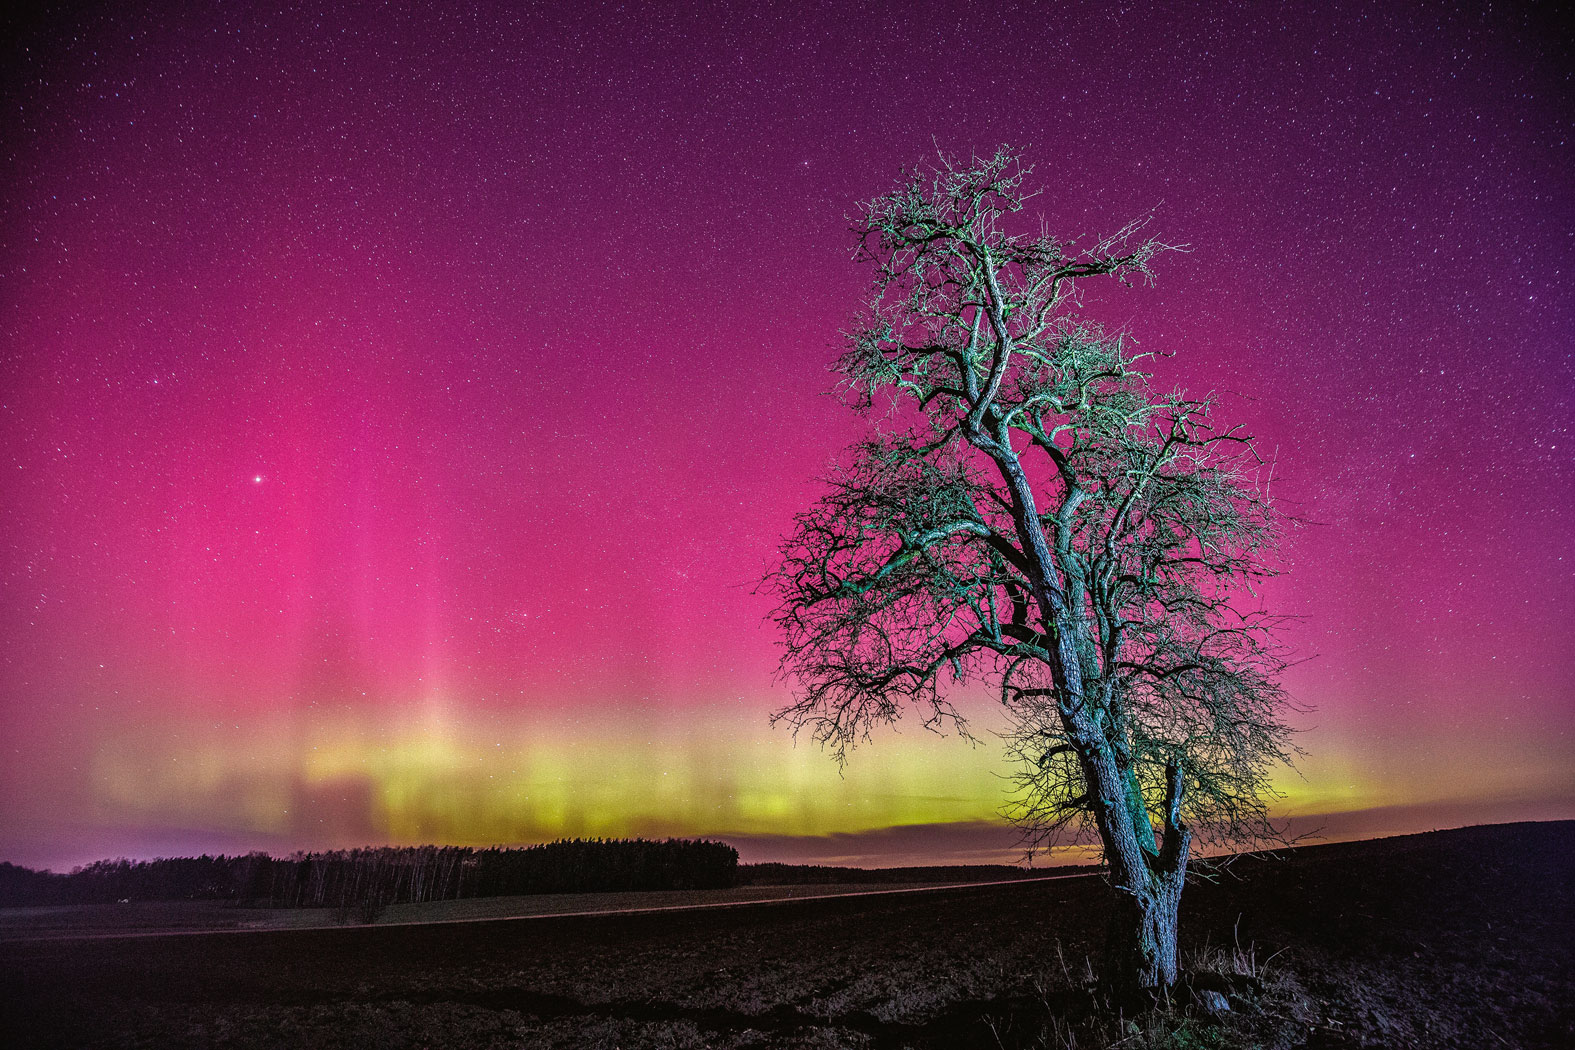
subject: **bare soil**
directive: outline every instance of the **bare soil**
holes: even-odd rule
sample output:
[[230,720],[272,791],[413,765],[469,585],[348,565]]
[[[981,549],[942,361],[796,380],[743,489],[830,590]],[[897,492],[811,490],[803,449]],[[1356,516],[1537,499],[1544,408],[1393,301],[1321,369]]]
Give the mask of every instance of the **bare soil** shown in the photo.
[[[0,942],[0,1045],[19,1047],[551,1047],[662,1048],[897,1047],[1446,1048],[1575,1047],[1575,822],[1492,826],[1238,858],[1215,879],[1190,886],[1183,903],[1183,941],[1192,972],[1172,1003],[1149,1012],[1118,1012],[1089,977],[1104,932],[1106,888],[1098,876],[825,900],[792,900],[713,909],[460,923],[109,938],[60,937]],[[1224,995],[1232,1008],[1220,1018],[1202,1013],[1203,991]]]

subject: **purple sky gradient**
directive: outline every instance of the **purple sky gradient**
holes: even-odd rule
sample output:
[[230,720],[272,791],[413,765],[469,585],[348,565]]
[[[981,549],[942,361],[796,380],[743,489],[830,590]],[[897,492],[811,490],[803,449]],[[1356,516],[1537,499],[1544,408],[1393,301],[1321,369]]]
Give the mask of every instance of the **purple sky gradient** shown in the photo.
[[851,263],[847,214],[936,153],[1019,147],[1047,188],[1034,204],[1055,232],[1096,236],[1154,208],[1154,232],[1192,251],[1163,258],[1159,283],[1092,304],[1162,358],[1160,381],[1233,394],[1225,409],[1278,454],[1276,491],[1302,519],[1274,603],[1295,615],[1293,690],[1307,704],[1304,779],[1286,779],[1287,814],[1426,810],[1575,815],[1575,548],[1572,80],[1546,6],[1166,7],[835,3],[648,10],[591,5],[352,8],[321,14],[247,6],[47,13],[17,28],[5,62],[0,231],[0,594],[0,858],[60,866],[105,854],[400,841],[529,841],[566,834],[710,834],[768,841],[864,835],[837,857],[919,859],[913,827],[932,827],[933,853],[984,857],[1000,748],[926,740],[916,727],[855,754],[849,779],[764,719],[788,698],[757,580],[825,466],[858,431],[825,372],[870,275]]

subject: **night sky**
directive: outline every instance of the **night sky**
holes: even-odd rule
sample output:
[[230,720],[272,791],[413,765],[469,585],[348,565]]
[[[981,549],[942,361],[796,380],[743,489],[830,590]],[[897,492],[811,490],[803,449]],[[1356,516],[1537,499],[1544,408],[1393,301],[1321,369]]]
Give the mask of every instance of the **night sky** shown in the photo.
[[421,842],[520,843],[566,836],[714,835],[761,859],[886,863],[1013,858],[990,701],[973,703],[979,746],[907,726],[854,753],[844,778],[820,751],[766,721],[789,697],[758,579],[830,461],[860,432],[826,372],[870,275],[851,261],[848,214],[940,149],[964,155],[1016,145],[1047,189],[1032,205],[1059,234],[1097,236],[1153,209],[1155,234],[1192,250],[1160,259],[1158,285],[1096,297],[1089,307],[1158,353],[1161,385],[1226,392],[1225,415],[1248,425],[1276,457],[1275,492],[1301,520],[1271,603],[1300,618],[1289,634],[1306,759],[1278,811],[1334,835],[1366,835],[1508,819],[1575,817],[1575,550],[1573,73],[1551,6],[1210,4],[1180,15],[1133,5],[710,5],[356,6],[321,15],[240,3],[44,14],[7,32],[0,188],[0,859],[60,869],[98,857]]

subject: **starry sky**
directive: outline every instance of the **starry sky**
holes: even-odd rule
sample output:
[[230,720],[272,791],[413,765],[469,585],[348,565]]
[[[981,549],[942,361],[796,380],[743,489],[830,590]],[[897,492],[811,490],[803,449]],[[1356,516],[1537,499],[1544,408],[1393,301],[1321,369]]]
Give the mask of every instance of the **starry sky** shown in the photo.
[[1088,238],[1154,209],[1154,232],[1192,250],[1162,258],[1158,283],[1089,303],[1161,357],[1159,382],[1216,392],[1277,458],[1276,493],[1301,520],[1270,601],[1289,614],[1305,758],[1278,811],[1333,838],[1575,814],[1575,550],[1572,67],[1549,5],[1194,5],[910,3],[361,5],[306,9],[227,3],[44,10],[6,30],[0,245],[0,859],[60,869],[98,857],[419,842],[516,843],[579,835],[711,835],[739,844],[745,858],[890,863],[1014,858],[990,702],[972,703],[978,745],[903,725],[856,752],[846,770],[766,720],[789,696],[758,580],[821,475],[862,424],[828,392],[841,331],[870,279],[851,259],[848,215],[916,163],[1014,144],[1047,189],[1032,205],[1053,231]]

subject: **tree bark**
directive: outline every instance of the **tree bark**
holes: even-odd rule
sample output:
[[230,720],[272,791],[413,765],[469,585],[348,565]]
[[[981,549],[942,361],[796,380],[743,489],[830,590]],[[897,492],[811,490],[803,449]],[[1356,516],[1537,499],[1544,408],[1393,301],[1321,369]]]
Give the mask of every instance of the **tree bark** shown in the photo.
[[1180,764],[1172,763],[1166,767],[1166,797],[1164,807],[1164,826],[1157,854],[1146,856],[1141,870],[1118,871],[1115,862],[1110,865],[1116,896],[1107,943],[1106,979],[1123,995],[1151,997],[1174,984],[1178,975],[1177,942],[1180,898],[1184,887],[1192,834],[1181,821],[1183,774]]
[[1091,788],[1095,818],[1102,838],[1113,894],[1111,918],[1107,934],[1105,981],[1126,999],[1142,993],[1150,996],[1171,986],[1177,978],[1176,934],[1190,838],[1174,818],[1179,810],[1180,770],[1172,772],[1170,787],[1177,804],[1167,805],[1164,842],[1155,850],[1154,831],[1145,814],[1139,818],[1130,803],[1130,773],[1120,768],[1112,747],[1105,745],[1084,761],[1085,776]]
[[1134,893],[1118,887],[1107,944],[1106,978],[1116,990],[1127,995],[1152,995],[1173,985],[1177,977],[1177,939],[1181,878],[1154,878],[1154,885]]

